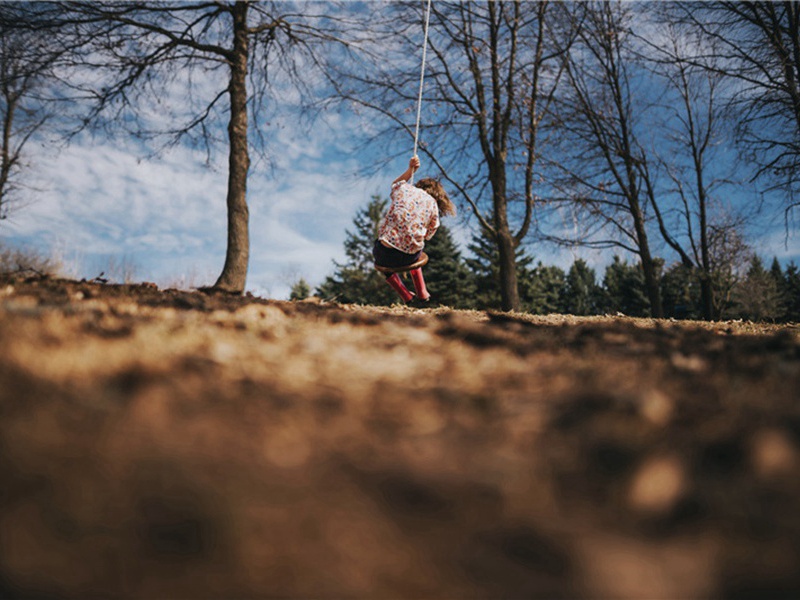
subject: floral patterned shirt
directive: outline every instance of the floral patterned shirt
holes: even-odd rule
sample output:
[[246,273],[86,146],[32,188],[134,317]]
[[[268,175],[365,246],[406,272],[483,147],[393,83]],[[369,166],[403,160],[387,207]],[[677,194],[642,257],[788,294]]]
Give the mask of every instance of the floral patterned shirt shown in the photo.
[[424,248],[424,242],[432,238],[440,224],[438,207],[434,198],[424,191],[402,180],[392,185],[391,196],[391,205],[379,228],[379,240],[400,251],[409,254],[416,254]]

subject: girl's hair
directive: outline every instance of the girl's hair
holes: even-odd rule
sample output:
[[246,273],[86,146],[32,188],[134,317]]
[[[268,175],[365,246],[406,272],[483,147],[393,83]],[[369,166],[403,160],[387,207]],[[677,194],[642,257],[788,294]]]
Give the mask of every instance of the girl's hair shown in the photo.
[[416,183],[416,187],[421,189],[434,198],[438,206],[439,211],[443,216],[456,214],[456,207],[450,199],[447,193],[439,181],[433,178],[423,178]]

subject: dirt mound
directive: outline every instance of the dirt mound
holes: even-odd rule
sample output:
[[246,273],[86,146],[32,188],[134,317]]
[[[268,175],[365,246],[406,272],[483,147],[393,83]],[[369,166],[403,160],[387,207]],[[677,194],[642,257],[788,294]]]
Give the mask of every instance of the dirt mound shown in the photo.
[[705,324],[621,318],[584,318],[279,302],[250,297],[56,280],[5,277],[0,289],[0,597],[57,598],[381,597],[386,598],[532,597],[685,598],[797,597],[800,592],[800,341],[796,328],[733,323]]

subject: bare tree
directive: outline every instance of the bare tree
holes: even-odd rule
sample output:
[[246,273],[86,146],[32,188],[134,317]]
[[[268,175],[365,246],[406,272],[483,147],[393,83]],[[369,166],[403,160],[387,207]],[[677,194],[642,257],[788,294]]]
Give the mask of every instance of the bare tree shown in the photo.
[[[84,117],[82,126],[138,124],[136,133],[144,137],[167,133],[172,141],[198,140],[208,148],[214,145],[218,122],[227,120],[228,168],[227,198],[228,234],[225,264],[213,288],[240,294],[245,289],[249,257],[249,211],[246,197],[251,145],[249,129],[260,112],[282,102],[277,96],[293,91],[301,94],[322,74],[322,59],[331,53],[330,43],[339,43],[337,17],[325,13],[321,4],[296,5],[292,3],[200,0],[193,2],[61,2],[39,6],[39,22],[71,48],[72,68],[64,71],[63,79],[79,99],[91,102],[91,109]],[[175,121],[166,127],[155,119],[146,120],[138,109],[142,102],[165,99],[158,109],[165,112]]]
[[0,125],[2,129],[2,140],[0,144],[0,220],[7,218],[13,205],[20,201],[19,192],[24,187],[22,180],[25,146],[47,121],[49,114],[38,96],[42,83],[60,53],[49,45],[48,40],[16,28],[17,16],[16,6],[3,4],[0,8]]
[[639,138],[648,101],[637,93],[632,72],[635,64],[630,32],[631,6],[618,2],[586,2],[574,13],[579,39],[566,57],[569,92],[560,97],[560,136],[563,143],[566,196],[582,228],[578,238],[567,240],[598,248],[617,247],[638,255],[642,268],[652,316],[663,316],[659,278],[659,261],[653,256],[649,237],[647,208],[655,199],[655,175],[652,156]]
[[743,276],[747,264],[753,255],[753,250],[746,242],[742,233],[742,222],[736,218],[722,218],[718,226],[714,225],[710,226],[708,235],[710,268],[713,290],[713,315],[716,319],[729,317],[729,311],[734,303],[734,293]]
[[662,116],[657,125],[664,135],[658,137],[654,151],[663,167],[662,171],[671,184],[665,193],[650,192],[651,203],[662,238],[679,257],[682,264],[699,278],[703,318],[709,320],[715,318],[714,277],[712,270],[711,228],[719,239],[725,226],[741,228],[741,219],[731,219],[732,208],[723,204],[718,197],[732,181],[733,161],[724,155],[729,139],[724,112],[725,80],[718,69],[699,68],[692,59],[708,41],[699,39],[696,32],[675,27],[671,20],[671,8],[668,4],[659,19],[657,34],[652,27],[647,35],[638,35],[644,49],[644,59],[650,66],[657,80],[663,82],[662,101],[657,106]]
[[723,75],[736,83],[735,93],[730,96],[730,106],[738,122],[736,133],[745,160],[757,166],[756,177],[767,185],[767,189],[784,192],[787,198],[786,215],[800,203],[796,196],[800,190],[800,6],[796,1],[778,2],[741,2],[679,3],[678,21],[700,32],[715,43],[706,45],[707,51],[694,58],[696,63]]
[[[497,250],[499,261],[499,285],[503,310],[516,310],[520,307],[515,252],[529,232],[536,198],[535,188],[539,184],[543,138],[554,92],[561,74],[558,56],[569,43],[553,44],[551,38],[561,33],[558,16],[566,9],[557,3],[474,2],[434,2],[430,18],[429,57],[424,92],[420,150],[459,194]],[[394,143],[395,154],[408,147],[414,123],[409,114],[417,99],[423,5],[407,2],[381,7],[386,23],[377,15],[371,30],[381,43],[366,68],[361,64],[349,71],[339,88],[342,97],[381,115],[389,126],[375,132],[375,138]]]

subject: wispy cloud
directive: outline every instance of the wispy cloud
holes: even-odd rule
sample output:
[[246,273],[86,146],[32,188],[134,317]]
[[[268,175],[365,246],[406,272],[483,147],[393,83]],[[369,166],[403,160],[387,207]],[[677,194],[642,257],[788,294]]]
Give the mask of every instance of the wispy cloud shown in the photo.
[[[71,269],[78,277],[95,277],[103,260],[129,260],[136,268],[136,278],[163,283],[218,275],[224,261],[227,225],[225,200],[227,173],[224,164],[206,165],[206,154],[178,146],[156,158],[142,159],[144,149],[85,136],[58,154],[46,147],[31,148],[37,189],[35,202],[17,213],[4,232],[11,241],[69,257],[77,263]],[[343,240],[357,210],[385,186],[380,178],[355,178],[356,160],[338,143],[332,130],[323,127],[305,134],[287,126],[277,133],[282,150],[273,170],[251,170],[248,195],[251,213],[251,261],[248,289],[287,298],[292,281],[287,280],[290,273],[317,285],[333,268],[332,260],[343,260]]]

